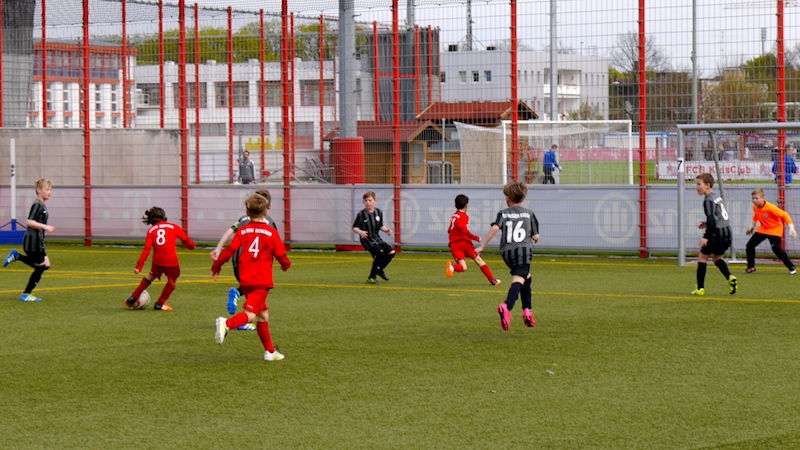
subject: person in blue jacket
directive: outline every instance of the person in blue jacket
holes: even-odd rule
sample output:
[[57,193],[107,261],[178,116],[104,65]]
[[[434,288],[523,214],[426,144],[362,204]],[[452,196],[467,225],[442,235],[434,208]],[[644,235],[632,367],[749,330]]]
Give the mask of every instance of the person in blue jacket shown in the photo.
[[[797,168],[794,157],[795,150],[792,144],[787,144],[784,157],[784,184],[788,185],[792,184],[793,174],[797,174]],[[778,183],[779,179],[779,156],[776,156],[772,168],[772,173],[775,174],[775,182]]]
[[543,159],[543,169],[544,173],[543,184],[555,184],[555,180],[552,174],[554,169],[563,170],[558,163],[555,151],[559,148],[557,145],[553,144],[550,150],[545,153]]

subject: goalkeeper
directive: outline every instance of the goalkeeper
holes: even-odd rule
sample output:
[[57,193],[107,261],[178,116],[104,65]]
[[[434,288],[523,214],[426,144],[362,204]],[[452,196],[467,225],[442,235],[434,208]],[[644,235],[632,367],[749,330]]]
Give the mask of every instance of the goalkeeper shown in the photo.
[[[765,240],[769,240],[773,251],[788,269],[791,275],[795,275],[797,271],[787,254],[781,247],[781,241],[784,231],[784,225],[788,226],[791,238],[797,238],[797,234],[789,214],[778,207],[766,201],[763,189],[759,188],[752,191],[753,214],[752,223],[746,231],[747,235],[753,234],[746,245],[747,267],[744,273],[752,273],[756,271],[755,262],[755,248]],[[758,231],[754,231],[758,225]]]

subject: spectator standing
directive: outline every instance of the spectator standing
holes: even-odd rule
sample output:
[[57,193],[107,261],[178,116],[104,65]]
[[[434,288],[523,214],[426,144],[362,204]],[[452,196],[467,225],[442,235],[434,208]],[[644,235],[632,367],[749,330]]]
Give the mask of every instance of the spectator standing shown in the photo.
[[[797,168],[794,157],[795,151],[793,144],[787,144],[784,157],[784,185],[792,185],[793,175],[797,173]],[[779,174],[780,168],[778,160],[779,160],[779,154],[775,156],[772,168],[772,172],[775,176],[775,182],[778,183],[779,179]]]
[[255,171],[253,162],[249,158],[249,151],[244,151],[243,155],[243,159],[239,162],[239,168],[240,176],[242,184],[249,184],[253,183]]

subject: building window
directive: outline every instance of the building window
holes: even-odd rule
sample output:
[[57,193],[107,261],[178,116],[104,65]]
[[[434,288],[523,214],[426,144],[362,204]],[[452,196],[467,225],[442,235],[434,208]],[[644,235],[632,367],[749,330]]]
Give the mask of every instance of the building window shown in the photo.
[[[234,125],[234,135],[255,136],[261,136],[261,123],[238,123]],[[265,122],[265,134],[269,135],[269,124]]]
[[466,83],[467,79],[467,76],[466,71],[459,71],[459,79],[461,84]]
[[67,128],[72,128],[72,116],[65,116],[64,119],[64,127]]
[[52,111],[54,110],[53,105],[53,83],[48,83],[47,85],[46,96],[46,110],[48,111]]
[[63,110],[66,112],[70,111],[69,94],[69,90],[65,87],[63,91]]
[[446,84],[446,74],[445,72],[441,72],[440,75],[440,82],[444,84],[445,82]]
[[98,87],[95,92],[95,110],[99,112],[103,110],[102,105],[102,93]]
[[260,81],[258,82],[259,100],[259,106],[274,107],[282,106],[282,95],[283,95],[281,82],[277,81],[265,81],[264,86],[264,93],[260,93],[262,88]]
[[115,113],[118,109],[117,108],[117,93],[115,89],[111,91],[111,111]]
[[476,83],[480,81],[479,71],[472,71],[472,79],[473,83]]
[[[233,107],[245,107],[249,106],[249,81],[237,81],[233,83]],[[221,108],[228,107],[229,85],[227,82],[217,82],[215,85],[215,106]]]
[[[202,123],[200,129],[200,136],[227,136],[227,124],[223,123]],[[197,124],[192,124],[190,128],[190,132],[192,136],[197,136]]]
[[[315,80],[301,80],[300,84],[301,94],[301,106],[319,106],[319,81]],[[324,99],[325,105],[333,105],[335,101],[335,93],[333,80],[324,80]]]
[[118,116],[114,116],[113,118],[112,116],[112,128],[119,128],[119,118]]
[[[186,107],[191,108],[207,108],[207,94],[206,83],[200,83],[200,101],[198,106],[196,83],[186,83]],[[173,96],[174,106],[176,109],[180,107],[180,87],[178,83],[173,83]]]
[[161,88],[159,84],[155,83],[144,83],[142,84],[137,84],[137,90],[141,91],[141,97],[137,100],[143,105],[155,106],[160,105],[161,97]]
[[484,72],[485,80],[487,83],[491,83],[492,81],[492,72],[489,70]]
[[314,122],[295,122],[296,132],[296,136],[314,136],[315,132]]

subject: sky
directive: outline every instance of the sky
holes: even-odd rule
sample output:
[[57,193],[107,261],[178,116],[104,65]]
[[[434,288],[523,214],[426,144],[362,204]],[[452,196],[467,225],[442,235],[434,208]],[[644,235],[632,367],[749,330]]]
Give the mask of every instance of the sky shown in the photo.
[[[731,67],[774,48],[777,35],[777,1],[697,0],[697,48],[698,66],[703,76],[712,76],[718,67]],[[638,31],[638,0],[557,0],[557,33],[559,46],[570,48],[576,53],[593,54],[606,57],[614,48],[619,34]],[[674,68],[687,69],[691,67],[692,36],[692,2],[685,0],[646,0],[645,33],[669,59]],[[440,28],[442,48],[463,41],[467,34],[466,5],[461,1],[418,0],[414,22],[421,27]],[[510,7],[508,1],[473,1],[472,6],[474,48],[481,48],[510,38]],[[517,3],[517,26],[519,42],[527,48],[545,51],[549,48],[551,2],[547,0],[530,0]],[[258,15],[243,12],[262,9],[267,13],[280,11],[281,0],[195,0],[200,7],[212,9],[202,11],[203,25],[227,27],[225,8],[229,5],[235,10],[234,27],[256,20]],[[49,0],[47,5],[48,37],[63,35],[72,36],[81,20],[79,0]],[[119,1],[94,0],[91,17],[93,34],[102,34],[119,29]],[[386,27],[392,25],[391,2],[386,0],[353,0],[356,7],[357,22],[369,25],[374,21]],[[296,24],[302,21],[302,17],[338,16],[338,2],[331,0],[289,0],[289,8],[297,14]],[[137,21],[128,26],[129,34],[152,32],[157,22],[155,0],[143,0],[146,6],[129,3],[128,10],[130,20]],[[793,49],[798,42],[800,29],[796,24],[800,10],[799,5],[785,7],[784,23],[784,35],[785,49]],[[176,8],[166,8],[166,21],[175,25]],[[399,16],[402,26],[406,21],[406,2],[401,0]],[[166,4],[177,4],[177,0],[165,0]],[[187,6],[194,5],[195,1],[186,1]],[[766,36],[762,42],[762,29]]]

